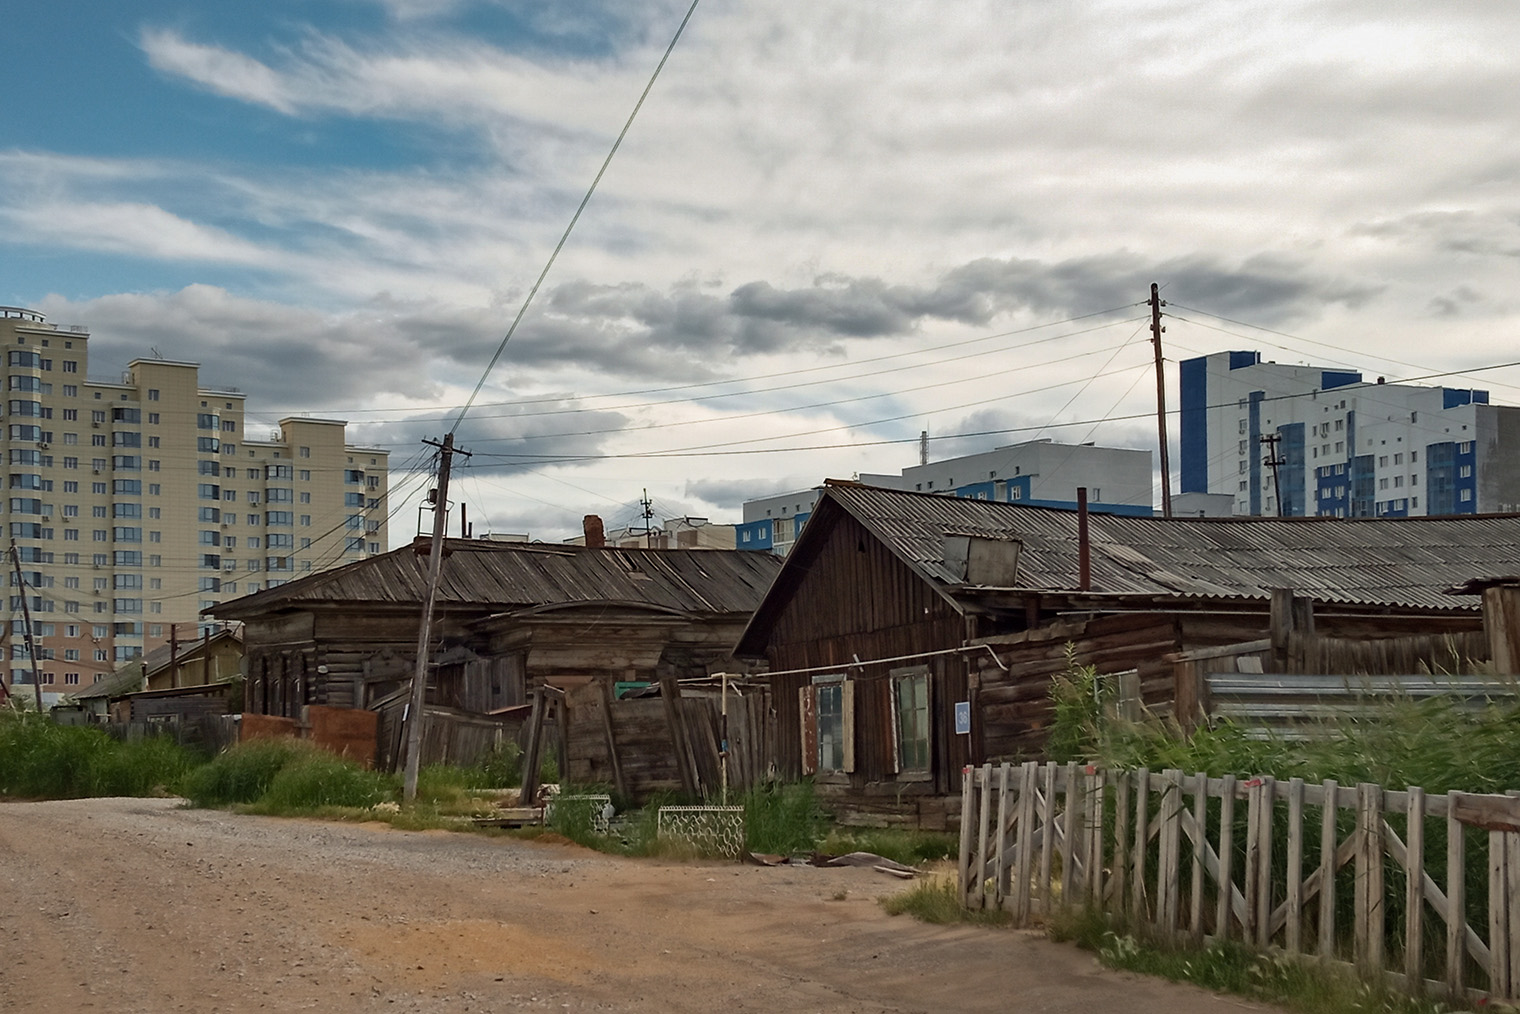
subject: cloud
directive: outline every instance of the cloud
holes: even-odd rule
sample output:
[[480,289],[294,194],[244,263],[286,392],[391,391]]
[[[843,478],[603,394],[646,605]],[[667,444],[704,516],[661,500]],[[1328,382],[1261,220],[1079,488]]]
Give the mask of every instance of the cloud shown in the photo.
[[819,479],[760,477],[737,479],[710,479],[688,480],[684,488],[687,496],[694,497],[702,503],[723,511],[738,512],[744,502],[813,486],[819,484]]

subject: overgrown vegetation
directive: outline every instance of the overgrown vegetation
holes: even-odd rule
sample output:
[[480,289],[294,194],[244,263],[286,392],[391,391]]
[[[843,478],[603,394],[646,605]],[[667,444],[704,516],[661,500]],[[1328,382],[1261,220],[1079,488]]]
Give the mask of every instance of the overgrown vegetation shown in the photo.
[[76,798],[92,796],[146,796],[165,792],[202,759],[167,738],[153,737],[127,742],[118,741],[99,729],[55,724],[45,716],[32,713],[0,712],[0,796],[31,798]]
[[[1304,724],[1291,739],[1218,720],[1187,735],[1175,723],[1151,718],[1128,722],[1117,717],[1105,683],[1091,668],[1072,664],[1052,685],[1053,720],[1050,759],[1094,761],[1114,770],[1152,769],[1243,776],[1268,774],[1281,781],[1296,777],[1311,783],[1333,778],[1343,786],[1372,781],[1392,791],[1418,785],[1433,794],[1451,791],[1500,792],[1520,786],[1520,710],[1505,702],[1474,710],[1440,698],[1419,701],[1391,696],[1355,720],[1344,716]],[[1388,993],[1316,965],[1262,955],[1237,944],[1221,944],[1200,950],[1160,945],[1118,931],[1100,915],[1089,914],[1073,934],[1113,966],[1181,979],[1310,1011],[1386,1011],[1406,1014],[1447,1009],[1435,1003]],[[1468,835],[1466,872],[1469,919],[1480,925],[1486,920],[1487,890],[1486,835]],[[1388,864],[1385,916],[1390,954],[1402,951],[1403,872]],[[1282,884],[1285,871],[1286,804],[1279,803],[1274,821],[1274,882]],[[1349,933],[1354,873],[1348,868],[1337,877],[1337,926]],[[1446,853],[1445,820],[1431,820],[1425,828],[1426,856]],[[1439,977],[1441,942],[1431,933],[1426,939],[1427,974]],[[1244,871],[1245,813],[1237,808],[1235,870]],[[1303,866],[1311,869],[1319,862],[1317,837],[1304,841]],[[1404,817],[1390,813],[1386,819],[1400,837],[1407,835]],[[1339,837],[1349,835],[1355,816],[1341,812]],[[1211,822],[1217,821],[1217,803],[1211,805]]]
[[1053,940],[1069,940],[1097,953],[1100,961],[1108,967],[1182,981],[1311,1014],[1437,1014],[1454,1009],[1436,1000],[1412,998],[1360,980],[1349,972],[1280,954],[1262,954],[1233,941],[1198,947],[1159,946],[1136,936],[1114,931],[1101,915],[1087,909],[1055,922],[1048,929]]
[[925,877],[906,890],[880,899],[883,909],[890,915],[908,914],[922,921],[937,924],[976,923],[988,925],[1005,925],[1011,921],[1011,914],[999,909],[973,910],[965,907],[959,895],[954,875]]

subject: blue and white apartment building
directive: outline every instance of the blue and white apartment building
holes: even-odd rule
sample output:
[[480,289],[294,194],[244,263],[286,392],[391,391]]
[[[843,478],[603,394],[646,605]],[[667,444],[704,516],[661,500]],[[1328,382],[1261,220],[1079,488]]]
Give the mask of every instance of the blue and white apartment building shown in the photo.
[[[1491,405],[1487,390],[1366,382],[1358,371],[1263,362],[1258,351],[1230,351],[1181,362],[1180,492],[1233,495],[1235,515],[1377,517],[1489,513],[1520,511],[1520,408]],[[1269,460],[1276,454],[1276,478]]]
[[[889,488],[1075,510],[1078,487],[1087,487],[1090,510],[1096,512],[1148,516],[1153,513],[1152,455],[1150,451],[1038,440],[907,468],[899,474],[860,474],[857,479],[864,484]],[[805,524],[820,494],[819,487],[748,501],[743,506],[743,521],[736,532],[737,548],[785,554]]]

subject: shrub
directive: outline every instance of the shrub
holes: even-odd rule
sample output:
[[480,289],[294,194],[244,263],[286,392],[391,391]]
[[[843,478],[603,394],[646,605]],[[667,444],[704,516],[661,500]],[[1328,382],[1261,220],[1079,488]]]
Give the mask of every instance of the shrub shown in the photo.
[[252,803],[264,795],[280,770],[298,758],[309,755],[315,748],[303,742],[291,739],[261,739],[235,745],[205,765],[189,773],[180,783],[179,790],[194,806],[210,807]]
[[253,807],[260,813],[281,814],[332,807],[369,808],[380,802],[393,799],[396,793],[396,783],[394,777],[365,769],[320,750],[312,750],[280,768]]

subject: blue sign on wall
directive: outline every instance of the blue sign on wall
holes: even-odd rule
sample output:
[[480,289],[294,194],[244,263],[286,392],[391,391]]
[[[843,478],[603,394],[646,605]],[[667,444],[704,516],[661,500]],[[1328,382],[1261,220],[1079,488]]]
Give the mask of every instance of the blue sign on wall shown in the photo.
[[960,734],[969,734],[971,730],[971,714],[969,701],[957,701],[954,705],[955,733]]

